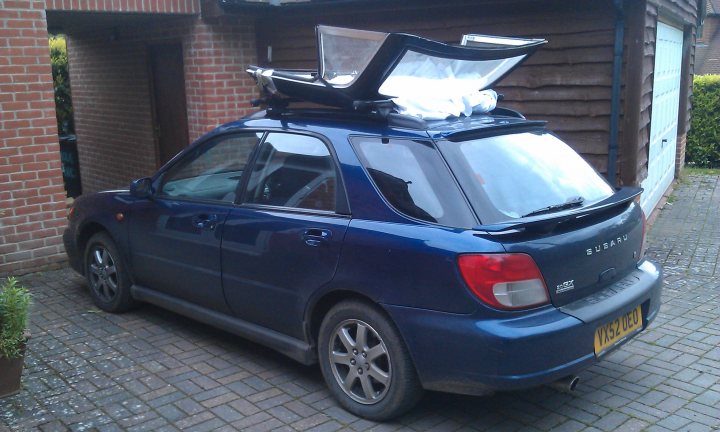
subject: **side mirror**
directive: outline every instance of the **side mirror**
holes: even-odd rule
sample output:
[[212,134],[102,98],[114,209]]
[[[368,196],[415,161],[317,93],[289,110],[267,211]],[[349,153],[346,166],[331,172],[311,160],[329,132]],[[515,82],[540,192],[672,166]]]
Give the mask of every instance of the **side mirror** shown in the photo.
[[137,198],[148,198],[153,195],[152,183],[152,179],[149,177],[145,177],[133,181],[130,187],[130,194]]

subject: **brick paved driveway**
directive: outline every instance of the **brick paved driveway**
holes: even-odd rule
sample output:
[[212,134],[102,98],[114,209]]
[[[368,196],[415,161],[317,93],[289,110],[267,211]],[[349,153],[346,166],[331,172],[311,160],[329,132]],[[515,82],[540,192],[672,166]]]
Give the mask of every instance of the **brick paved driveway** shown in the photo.
[[267,349],[149,305],[121,316],[99,312],[90,302],[83,279],[66,270],[28,276],[22,282],[34,292],[35,303],[24,390],[17,396],[0,400],[0,430],[3,423],[15,430],[281,430],[518,430],[668,430],[699,431],[720,428],[720,215],[720,177],[693,175],[679,185],[671,202],[660,214],[649,234],[649,254],[665,266],[666,280],[663,309],[649,331],[580,376],[583,380],[574,396],[546,388],[479,398],[430,393],[414,411],[393,423],[380,425],[356,418],[340,409],[328,395],[317,367],[303,367]]

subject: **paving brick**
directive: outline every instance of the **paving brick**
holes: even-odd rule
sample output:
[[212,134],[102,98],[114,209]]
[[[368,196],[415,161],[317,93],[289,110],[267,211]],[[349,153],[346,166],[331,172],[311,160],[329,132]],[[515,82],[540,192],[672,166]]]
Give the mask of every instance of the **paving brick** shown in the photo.
[[638,419],[630,419],[617,428],[617,432],[637,432],[642,431],[646,429],[649,424]]
[[602,418],[596,422],[593,426],[599,428],[604,431],[612,431],[616,430],[619,426],[629,419],[629,416],[623,413],[616,411],[612,411]]
[[228,405],[219,405],[210,411],[223,420],[229,423],[239,420],[245,416],[239,412]]
[[720,406],[720,392],[711,390],[707,390],[695,398],[696,402],[704,404],[711,407],[716,407]]
[[294,422],[300,420],[301,416],[294,412],[289,410],[284,406],[278,406],[267,409],[267,412],[275,418],[286,424]]
[[131,427],[126,430],[129,432],[144,432],[149,431],[153,432],[159,429],[168,424],[167,420],[161,417],[158,417],[147,422]]
[[690,420],[694,423],[700,423],[700,424],[716,428],[720,428],[720,417],[718,416],[717,409],[715,410],[709,415],[695,411],[687,407],[688,408],[683,408],[677,411],[677,414],[686,418]]
[[283,393],[283,394],[257,402],[256,404],[260,409],[265,410],[277,406],[281,405],[294,399],[288,395]]
[[326,422],[329,418],[325,414],[319,413],[306,418],[300,420],[291,424],[291,426],[299,430],[303,431],[311,428]]
[[198,413],[187,417],[174,423],[175,425],[182,430],[185,430],[214,418],[213,413],[206,411],[202,411]]
[[216,431],[220,429],[224,426],[226,426],[223,421],[218,418],[211,418],[211,419],[199,424],[193,426],[187,429],[188,431],[199,432],[207,432]]
[[666,428],[665,428],[656,424],[657,425],[650,425],[646,430],[646,432],[668,432],[671,430]]
[[186,413],[185,413],[175,406],[171,404],[165,405],[158,408],[156,410],[160,416],[164,418],[170,422],[174,422],[182,418],[186,417]]
[[274,418],[269,414],[265,412],[257,412],[238,421],[231,423],[233,427],[235,427],[240,430],[244,430],[258,424],[269,421]]
[[187,396],[179,391],[176,390],[171,393],[146,401],[150,407],[157,407],[165,405],[169,403],[174,402],[183,398]]
[[174,405],[186,413],[186,414],[191,415],[197,414],[206,411],[204,407],[190,398],[184,398],[184,399],[174,402]]
[[582,430],[586,428],[584,424],[574,420],[569,420],[556,427],[552,429],[555,431],[564,432],[574,432]]
[[343,426],[341,424],[335,421],[330,421],[312,428],[311,428],[306,431],[311,432],[332,432],[340,430]]

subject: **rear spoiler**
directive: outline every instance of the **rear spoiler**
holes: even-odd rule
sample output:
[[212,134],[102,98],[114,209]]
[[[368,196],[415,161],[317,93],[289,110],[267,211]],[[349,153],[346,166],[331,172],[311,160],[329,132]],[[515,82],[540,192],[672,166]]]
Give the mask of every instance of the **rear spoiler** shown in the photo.
[[587,207],[583,207],[549,214],[518,219],[500,223],[480,225],[472,228],[480,234],[485,234],[495,236],[499,235],[514,234],[527,230],[540,229],[547,232],[551,231],[558,225],[565,222],[582,218],[595,213],[605,211],[625,204],[633,200],[643,192],[643,189],[638,187],[621,187],[614,194],[606,199]]

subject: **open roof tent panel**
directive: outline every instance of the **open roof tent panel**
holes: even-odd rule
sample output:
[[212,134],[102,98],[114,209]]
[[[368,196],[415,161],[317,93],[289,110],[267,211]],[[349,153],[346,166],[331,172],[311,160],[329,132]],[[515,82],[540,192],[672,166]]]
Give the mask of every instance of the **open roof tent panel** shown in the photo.
[[455,96],[490,88],[545,43],[545,39],[525,39],[479,35],[465,35],[460,45],[447,44],[404,33],[389,33],[333,27],[320,25],[316,27],[318,58],[318,70],[281,70],[251,66],[247,69],[268,96],[301,100],[346,109],[357,109],[359,104],[397,99]]

